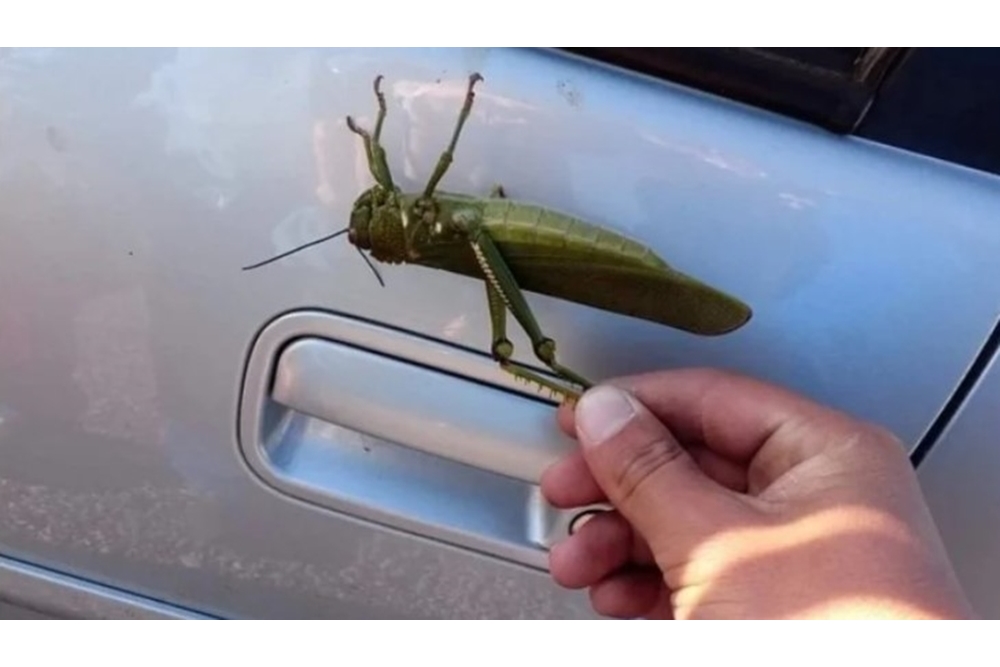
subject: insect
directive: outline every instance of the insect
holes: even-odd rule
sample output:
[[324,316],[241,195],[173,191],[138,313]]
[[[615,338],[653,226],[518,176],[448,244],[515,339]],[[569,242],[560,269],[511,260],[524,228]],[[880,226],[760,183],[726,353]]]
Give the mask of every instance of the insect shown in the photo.
[[[377,261],[391,264],[410,263],[476,278],[484,281],[492,331],[491,355],[501,368],[521,380],[535,384],[571,401],[593,383],[557,360],[555,341],[543,332],[524,295],[526,290],[704,335],[720,335],[739,328],[751,318],[751,309],[741,301],[671,267],[645,245],[607,229],[544,207],[508,199],[500,185],[487,198],[437,191],[437,186],[453,161],[457,142],[473,106],[475,85],[483,78],[477,73],[470,75],[464,101],[450,140],[422,192],[404,193],[394,183],[380,138],[387,111],[385,97],[380,88],[382,76],[376,77],[373,85],[378,111],[373,131],[361,129],[349,115],[346,127],[361,138],[374,184],[354,201],[348,227],[243,269],[254,269],[346,233],[381,283],[382,279],[364,251]],[[508,310],[527,333],[535,356],[563,382],[556,382],[511,359],[515,350],[505,331]]]

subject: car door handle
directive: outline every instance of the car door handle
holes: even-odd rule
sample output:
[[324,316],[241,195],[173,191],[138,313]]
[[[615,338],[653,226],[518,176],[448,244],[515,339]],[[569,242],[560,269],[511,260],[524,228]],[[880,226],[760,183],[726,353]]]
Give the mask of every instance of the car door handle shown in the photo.
[[556,431],[553,407],[497,388],[335,342],[310,338],[291,343],[280,356],[271,397],[285,407],[321,420],[451,460],[532,483],[538,482],[544,469],[568,452],[573,443]]
[[280,317],[262,331],[251,348],[243,381],[237,437],[241,454],[254,475],[277,492],[314,505],[541,568],[545,567],[548,547],[603,504],[562,511],[547,505],[537,485],[545,468],[577,447],[574,441],[558,429],[553,402],[542,399],[499,370],[488,355],[343,315],[305,310]]

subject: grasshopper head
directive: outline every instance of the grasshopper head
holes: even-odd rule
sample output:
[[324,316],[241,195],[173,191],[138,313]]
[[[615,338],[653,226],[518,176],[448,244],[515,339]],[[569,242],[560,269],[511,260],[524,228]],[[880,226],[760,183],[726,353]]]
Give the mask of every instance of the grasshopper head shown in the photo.
[[349,242],[362,250],[371,250],[371,224],[374,217],[374,203],[376,186],[365,191],[356,199],[351,211],[348,235]]
[[376,185],[360,195],[353,205],[348,234],[349,241],[361,250],[369,250],[374,258],[382,262],[397,263],[403,261],[406,255],[406,247],[402,209],[397,194]]

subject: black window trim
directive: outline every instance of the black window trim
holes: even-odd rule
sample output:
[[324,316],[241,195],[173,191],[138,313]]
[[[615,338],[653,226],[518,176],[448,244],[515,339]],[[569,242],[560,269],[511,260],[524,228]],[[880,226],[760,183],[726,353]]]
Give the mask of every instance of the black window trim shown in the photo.
[[675,82],[806,121],[838,133],[851,133],[859,126],[886,78],[904,62],[912,49],[892,47],[857,48],[858,54],[848,68],[823,67],[766,48],[588,48],[564,47],[563,50],[579,56]]

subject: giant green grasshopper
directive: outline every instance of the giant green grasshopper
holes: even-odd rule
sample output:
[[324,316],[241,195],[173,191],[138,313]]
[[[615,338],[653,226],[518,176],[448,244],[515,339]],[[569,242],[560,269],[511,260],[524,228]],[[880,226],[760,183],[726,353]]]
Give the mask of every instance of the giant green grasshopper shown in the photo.
[[356,199],[346,228],[245,268],[256,268],[344,233],[378,275],[363,251],[379,262],[416,264],[484,280],[492,330],[491,355],[507,373],[572,400],[579,396],[579,390],[549,379],[512,359],[514,348],[506,333],[506,312],[510,311],[529,337],[535,356],[565,382],[585,390],[593,383],[556,360],[556,342],[542,331],[524,295],[525,290],[663,324],[700,335],[718,335],[737,329],[751,318],[751,309],[744,303],[670,267],[646,246],[607,229],[537,205],[509,200],[500,185],[486,198],[437,191],[437,186],[452,162],[459,136],[473,106],[475,84],[483,79],[478,73],[470,76],[464,102],[450,140],[422,192],[405,194],[394,183],[380,138],[387,111],[380,75],[373,82],[378,111],[373,131],[362,130],[349,115],[346,127],[361,138],[374,184]]

